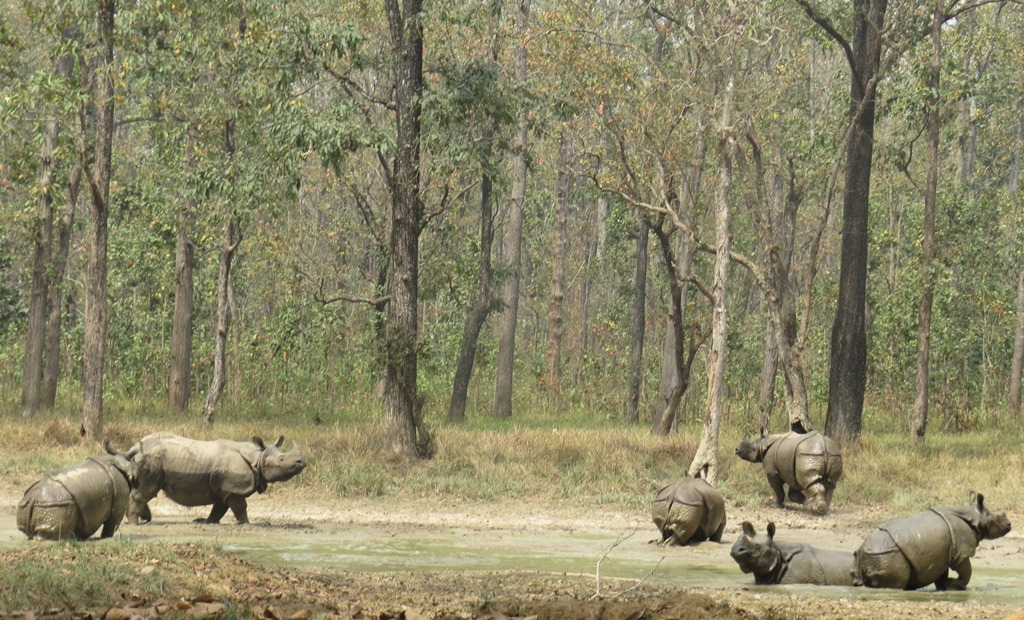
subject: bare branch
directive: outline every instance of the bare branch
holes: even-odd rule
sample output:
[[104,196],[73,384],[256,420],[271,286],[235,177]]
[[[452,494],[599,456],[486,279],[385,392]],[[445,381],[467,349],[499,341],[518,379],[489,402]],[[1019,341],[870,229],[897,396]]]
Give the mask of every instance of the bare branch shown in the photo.
[[1007,4],[1014,4],[1020,6],[1024,6],[1024,0],[977,0],[974,2],[970,2],[959,8],[953,10],[959,2],[959,0],[952,0],[949,6],[944,13],[943,18],[943,23],[947,22],[957,17],[963,13],[989,4],[1000,3],[1000,10]]
[[828,18],[818,12],[816,8],[810,4],[809,0],[795,0],[804,10],[808,17],[817,24],[834,40],[841,46],[847,59],[851,72],[863,88],[863,79],[858,71],[853,51],[849,42],[841,35]]

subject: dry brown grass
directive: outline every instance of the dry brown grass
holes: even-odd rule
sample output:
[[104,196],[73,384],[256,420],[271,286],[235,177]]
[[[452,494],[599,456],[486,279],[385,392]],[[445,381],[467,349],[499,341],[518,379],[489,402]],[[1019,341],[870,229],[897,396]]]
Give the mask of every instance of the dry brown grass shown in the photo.
[[[195,420],[168,421],[137,418],[110,420],[105,431],[115,447],[125,449],[148,432],[167,431],[202,439],[221,437],[240,439],[258,435],[271,440],[281,433],[304,449],[312,466],[294,482],[309,497],[331,498],[392,495],[472,501],[527,499],[541,503],[571,501],[631,510],[644,510],[655,490],[684,474],[697,445],[698,428],[683,428],[679,434],[666,438],[653,437],[642,427],[592,429],[511,427],[503,429],[434,428],[438,451],[432,460],[409,463],[393,459],[380,425],[369,422],[294,425],[248,421],[227,422],[208,429]],[[894,514],[913,512],[937,503],[961,504],[972,489],[986,494],[991,507],[1017,513],[1024,511],[1024,455],[1020,449],[1020,434],[1015,429],[931,436],[925,445],[912,445],[905,435],[866,433],[859,444],[845,449],[845,474],[836,493],[835,506],[879,506]],[[6,419],[8,449],[0,451],[0,474],[8,484],[24,487],[48,470],[76,462],[102,448],[81,444],[77,422],[54,417],[38,420]],[[732,453],[740,435],[726,429],[721,439],[721,473],[718,485],[728,500],[735,505],[764,503],[768,491],[760,466],[738,460]]]

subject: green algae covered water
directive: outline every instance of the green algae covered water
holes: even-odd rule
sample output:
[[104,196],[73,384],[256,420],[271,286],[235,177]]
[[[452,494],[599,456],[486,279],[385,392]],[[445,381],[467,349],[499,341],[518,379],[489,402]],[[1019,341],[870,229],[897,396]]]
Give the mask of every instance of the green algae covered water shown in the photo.
[[[966,592],[937,592],[932,588],[909,592],[847,587],[793,586],[754,586],[753,577],[742,573],[729,555],[730,543],[710,543],[683,548],[652,545],[655,532],[642,528],[626,533],[547,530],[482,530],[455,528],[426,528],[413,525],[376,525],[336,523],[309,525],[255,525],[249,526],[196,524],[186,521],[159,521],[141,526],[123,526],[117,535],[137,541],[206,542],[253,562],[270,566],[343,571],[520,571],[589,576],[598,579],[641,581],[652,584],[684,587],[741,588],[838,599],[921,601],[976,602],[1024,605],[1024,560],[1018,539],[982,542],[969,588]],[[29,541],[15,528],[14,514],[1,514],[0,519],[0,552],[31,544],[54,544]]]

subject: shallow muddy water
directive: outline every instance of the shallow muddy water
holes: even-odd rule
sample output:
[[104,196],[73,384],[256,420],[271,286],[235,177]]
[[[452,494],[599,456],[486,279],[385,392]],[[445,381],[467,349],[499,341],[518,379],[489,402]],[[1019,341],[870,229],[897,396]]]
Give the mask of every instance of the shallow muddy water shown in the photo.
[[[936,592],[932,589],[910,592],[844,587],[787,586],[754,587],[752,577],[741,572],[728,554],[734,536],[727,530],[727,544],[705,543],[694,547],[666,548],[650,543],[657,532],[641,523],[635,531],[478,529],[395,524],[323,523],[293,525],[263,524],[240,526],[230,523],[211,525],[191,523],[191,515],[160,519],[142,526],[123,525],[117,535],[137,541],[207,542],[253,562],[269,566],[367,572],[380,571],[495,571],[514,570],[599,577],[609,594],[630,586],[627,580],[686,587],[743,588],[840,599],[980,602],[1024,605],[1024,558],[1017,538],[983,542],[974,563],[975,568],[968,592]],[[817,547],[852,550],[860,542],[854,536],[830,531],[786,531],[790,540],[812,540]],[[27,541],[15,527],[14,514],[0,514],[0,551],[38,543]]]

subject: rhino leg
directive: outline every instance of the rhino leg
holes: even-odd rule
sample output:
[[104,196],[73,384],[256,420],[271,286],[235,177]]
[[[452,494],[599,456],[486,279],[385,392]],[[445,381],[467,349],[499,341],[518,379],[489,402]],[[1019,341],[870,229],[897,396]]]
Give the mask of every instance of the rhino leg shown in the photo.
[[784,491],[784,484],[782,478],[776,475],[768,475],[767,480],[773,491],[775,496],[775,505],[780,508],[784,506],[784,500],[785,496]]
[[208,517],[204,519],[197,519],[196,522],[214,524],[219,523],[228,510],[228,504],[221,502],[215,502]]
[[205,520],[201,519],[196,521],[214,524],[220,522],[230,508],[238,523],[243,524],[249,523],[247,515],[247,503],[245,498],[240,496],[231,496],[223,500],[214,502],[213,506],[209,515]]
[[233,496],[227,499],[227,503],[236,519],[239,524],[245,524],[249,523],[247,515],[247,502],[245,498],[240,496]]
[[723,517],[721,523],[718,528],[709,538],[712,542],[720,543],[722,539],[726,525],[726,519],[727,518]]
[[946,571],[943,576],[936,580],[936,588],[941,591],[948,590],[965,590],[968,584],[972,575],[972,566],[969,558],[963,561],[960,565],[952,568],[957,572],[957,578],[949,578],[949,571]]
[[684,522],[676,521],[668,525],[672,535],[665,542],[675,545],[685,545],[689,543],[698,529],[699,522],[695,521],[690,521]]
[[788,499],[792,502],[799,504],[803,504],[806,500],[806,497],[803,492],[797,489],[790,487],[788,491]]
[[111,538],[117,529],[121,519],[120,515],[113,516],[104,523],[102,528],[100,538]]

